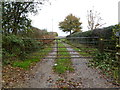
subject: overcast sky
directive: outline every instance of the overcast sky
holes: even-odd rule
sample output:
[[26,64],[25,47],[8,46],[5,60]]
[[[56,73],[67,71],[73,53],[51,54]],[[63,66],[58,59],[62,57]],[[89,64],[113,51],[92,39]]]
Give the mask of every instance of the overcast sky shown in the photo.
[[35,16],[30,15],[29,17],[32,21],[32,25],[35,27],[39,28],[40,29],[48,29],[46,30],[51,31],[58,32],[59,36],[65,36],[70,33],[68,33],[62,32],[58,27],[59,22],[63,21],[65,17],[71,13],[77,17],[79,17],[81,22],[82,22],[82,31],[86,31],[88,30],[87,25],[88,25],[87,22],[87,10],[93,9],[94,6],[94,10],[100,13],[100,15],[102,18],[104,23],[107,23],[102,27],[104,27],[117,24],[118,22],[118,3],[120,0],[51,0],[51,5],[47,4],[42,7],[42,11],[41,9],[38,14]]

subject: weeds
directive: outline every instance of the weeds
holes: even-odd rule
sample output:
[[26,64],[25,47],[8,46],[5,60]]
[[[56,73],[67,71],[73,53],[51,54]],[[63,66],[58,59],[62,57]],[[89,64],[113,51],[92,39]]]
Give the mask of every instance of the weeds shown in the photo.
[[103,73],[107,76],[117,81],[118,81],[119,76],[119,72],[118,69],[119,71],[119,66],[118,61],[114,58],[113,58],[112,54],[108,53],[102,53],[98,52],[94,55],[96,56],[91,60],[90,61],[89,66],[91,66],[99,69],[102,70]]

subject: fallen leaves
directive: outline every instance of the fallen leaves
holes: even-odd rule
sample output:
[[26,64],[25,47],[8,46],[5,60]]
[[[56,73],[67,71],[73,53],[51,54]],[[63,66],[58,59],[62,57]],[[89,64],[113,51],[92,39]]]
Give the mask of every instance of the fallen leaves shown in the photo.
[[4,88],[12,88],[21,81],[26,81],[24,80],[25,78],[25,77],[28,73],[29,72],[24,70],[24,69],[17,67],[13,67],[10,65],[6,65],[8,66],[4,66],[2,69],[2,77],[3,81],[2,79],[2,84]]
[[73,78],[69,79],[70,80],[60,77],[62,78],[59,77],[55,82],[50,76],[47,81],[47,83],[48,83],[52,84],[53,88],[82,88],[82,84],[79,80],[79,82]]

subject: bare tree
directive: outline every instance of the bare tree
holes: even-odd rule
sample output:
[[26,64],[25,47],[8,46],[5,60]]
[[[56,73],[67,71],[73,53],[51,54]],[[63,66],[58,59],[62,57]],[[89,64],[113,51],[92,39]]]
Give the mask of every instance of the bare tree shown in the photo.
[[96,10],[95,13],[93,10],[89,10],[88,12],[87,10],[87,15],[88,25],[88,29],[93,30],[97,28],[99,28],[105,24],[105,23],[100,22],[103,20],[100,16],[100,12],[99,14]]

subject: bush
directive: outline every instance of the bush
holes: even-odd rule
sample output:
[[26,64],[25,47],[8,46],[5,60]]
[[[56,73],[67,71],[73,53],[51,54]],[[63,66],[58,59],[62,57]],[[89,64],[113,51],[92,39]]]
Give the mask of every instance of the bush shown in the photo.
[[2,42],[2,46],[6,51],[10,53],[14,52],[14,50],[11,50],[15,47],[13,46],[23,47],[24,45],[23,40],[18,37],[14,35],[6,35],[8,36],[3,35],[2,40],[3,38]]
[[[78,42],[82,44],[82,43],[86,44],[90,44],[89,43],[94,46],[95,45],[97,45],[97,48],[101,37],[103,39],[102,43],[103,42],[104,49],[115,50],[116,48],[116,41],[117,40],[113,39],[114,33],[113,34],[114,27],[117,25],[111,26],[100,29],[94,29],[93,31],[89,30],[91,31],[79,32],[75,33],[68,36],[67,35],[68,39],[70,37],[91,37],[89,38],[85,38],[74,40],[71,41],[74,42]],[[96,38],[92,38],[94,37],[98,37],[98,39]],[[116,29],[118,28],[120,27],[116,27]]]
[[5,36],[7,35],[3,35],[3,37],[1,38],[3,38],[2,42],[3,50],[2,49],[3,54],[2,52],[3,58],[3,63],[7,64],[8,62],[9,64],[9,61],[17,59],[23,60],[25,58],[26,54],[34,51],[40,48],[41,42],[35,41],[37,40],[29,39],[24,40],[20,37],[15,35],[9,34],[10,35]]
[[30,52],[34,51],[39,48],[40,48],[41,43],[35,40],[31,39],[27,39],[23,41],[24,45],[24,51],[26,52]]
[[113,30],[114,26],[108,26],[110,27],[106,27],[101,29],[94,29],[93,31],[89,30],[91,31],[79,32],[75,33],[68,36],[66,37],[97,37],[107,39],[111,39],[113,35]]

